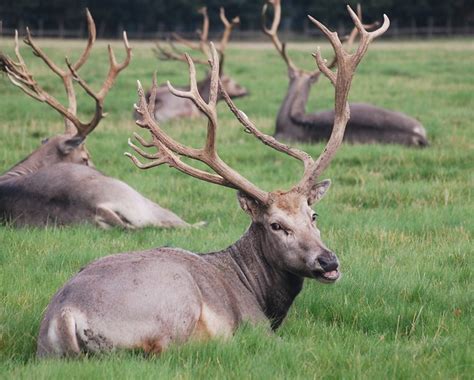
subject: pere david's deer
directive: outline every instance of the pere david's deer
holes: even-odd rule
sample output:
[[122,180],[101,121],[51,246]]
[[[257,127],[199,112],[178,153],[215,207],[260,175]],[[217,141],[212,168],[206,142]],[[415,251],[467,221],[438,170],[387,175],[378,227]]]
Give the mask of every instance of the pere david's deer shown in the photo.
[[[37,45],[28,29],[24,42],[31,47],[35,55],[42,59],[51,70],[62,79],[67,95],[68,107],[64,106],[38,84],[28,69],[20,53],[17,32],[15,36],[15,51],[17,62],[0,52],[0,70],[6,73],[11,82],[33,98],[47,104],[65,117],[66,132],[53,137],[44,142],[41,147],[0,176],[0,221],[9,222],[17,226],[44,226],[50,224],[57,224],[61,225],[84,222],[91,222],[105,228],[112,226],[135,228],[148,226],[171,227],[187,226],[185,222],[173,213],[149,200],[120,180],[106,176],[93,168],[90,156],[84,145],[85,139],[97,126],[104,116],[104,100],[119,73],[128,66],[131,58],[131,49],[124,32],[124,41],[126,57],[123,63],[118,63],[110,45],[108,50],[110,63],[109,71],[100,91],[96,92],[79,76],[78,71],[88,59],[96,37],[96,29],[91,14],[87,11],[89,35],[87,46],[75,63],[67,62],[68,69],[63,69],[56,65]],[[95,112],[89,122],[83,122],[77,116],[77,104],[73,81],[74,79],[95,102]]]
[[[270,37],[276,49],[287,65],[289,84],[287,92],[279,111],[276,122],[275,137],[283,140],[307,142],[324,141],[330,137],[334,118],[334,111],[330,110],[311,113],[307,113],[305,109],[312,86],[317,82],[321,74],[319,70],[309,71],[298,68],[288,55],[285,44],[279,40],[277,33],[281,17],[281,5],[280,0],[268,0],[262,9],[262,26],[265,34]],[[350,143],[377,143],[400,144],[409,146],[424,147],[428,145],[426,131],[420,122],[405,114],[364,103],[350,103],[351,116],[346,129],[344,140]],[[270,29],[266,25],[265,15],[269,5],[273,6],[274,16]],[[349,46],[357,36],[357,29],[354,29],[347,40]],[[361,20],[360,7],[358,7],[358,16]],[[335,60],[331,61],[329,68],[335,64]],[[374,23],[365,27],[373,27]]]
[[[385,16],[382,28],[368,33],[354,12],[347,8],[362,36],[360,44],[355,54],[346,54],[337,35],[310,16],[311,21],[328,37],[338,57],[336,73],[326,66],[319,50],[315,54],[317,64],[335,87],[335,121],[332,135],[320,157],[315,161],[306,153],[283,144],[259,131],[243,112],[237,109],[219,81],[219,58],[216,50],[211,43],[212,84],[208,103],[201,97],[197,88],[195,67],[189,55],[190,91],[177,90],[168,83],[171,92],[177,96],[191,99],[208,118],[206,143],[202,149],[185,146],[168,136],[153,118],[153,101],[147,104],[142,87],[138,81],[139,105],[137,109],[144,118],[136,123],[150,131],[152,143],[138,136],[138,141],[146,147],[156,146],[159,152],[152,154],[131,143],[131,147],[140,155],[154,160],[144,165],[134,156],[127,154],[137,166],[143,169],[166,164],[198,179],[238,190],[238,199],[243,210],[250,215],[252,222],[247,232],[235,243],[225,250],[201,255],[175,248],[159,248],[104,257],[86,266],[58,291],[48,306],[40,327],[37,353],[39,357],[75,355],[86,352],[108,351],[115,348],[140,349],[153,353],[160,353],[171,343],[180,344],[189,340],[231,336],[238,326],[245,321],[256,324],[265,324],[273,329],[279,328],[306,277],[333,284],[340,276],[338,258],[324,244],[315,223],[316,215],[310,206],[322,198],[330,185],[330,181],[315,182],[333,158],[342,141],[345,127],[350,115],[347,100],[353,74],[372,40],[386,31],[390,20]],[[265,144],[302,162],[304,166],[304,174],[300,182],[288,191],[264,192],[225,163],[216,151],[216,136],[218,125],[216,106],[219,91],[229,108],[246,130]],[[180,155],[206,164],[214,173],[202,170],[182,161]]]
[[[177,98],[170,93],[166,85],[159,86],[155,101],[155,117],[158,122],[162,122],[170,119],[186,117],[195,117],[200,115],[200,111],[190,99]],[[230,22],[227,18],[223,7],[220,8],[220,18],[224,26],[224,30],[222,34],[218,49],[220,57],[220,79],[226,91],[232,99],[248,95],[247,89],[239,84],[236,80],[223,72],[224,55],[232,30],[240,21],[239,17],[235,17]],[[196,62],[207,65],[207,61],[209,54],[209,43],[208,39],[209,27],[209,19],[206,7],[201,7],[199,12],[203,17],[203,24],[202,29],[199,33],[199,42],[195,43],[184,38],[175,33],[173,35],[176,41],[192,49],[203,53],[205,59],[195,59]],[[157,47],[156,52],[159,59],[164,60],[186,61],[184,53],[176,48],[175,44],[170,41],[170,48],[165,48],[157,43]],[[209,97],[211,74],[207,73],[206,77],[198,82],[198,89],[203,98],[207,101]],[[151,93],[147,92],[147,100]],[[181,88],[184,90],[190,88]],[[137,119],[139,115],[135,114]]]

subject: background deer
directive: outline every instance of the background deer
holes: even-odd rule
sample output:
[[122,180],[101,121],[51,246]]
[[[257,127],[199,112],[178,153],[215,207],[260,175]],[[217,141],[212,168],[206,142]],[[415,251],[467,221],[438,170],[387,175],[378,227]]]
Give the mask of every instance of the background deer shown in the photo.
[[[309,71],[298,68],[288,56],[285,44],[279,40],[277,32],[281,17],[281,0],[268,0],[262,9],[262,24],[264,33],[270,37],[275,47],[287,65],[289,81],[288,90],[279,111],[276,122],[275,138],[305,142],[326,140],[330,137],[335,113],[331,110],[307,113],[305,109],[312,86],[317,82],[321,74],[319,70]],[[351,116],[346,129],[344,140],[353,143],[387,143],[423,147],[428,145],[426,132],[422,124],[413,118],[400,112],[393,111],[365,103],[350,103]],[[267,29],[265,17],[269,4],[273,7],[274,15],[271,27]],[[357,35],[357,29],[354,29],[348,39],[349,47]],[[360,5],[357,12],[361,20]],[[336,64],[334,59],[329,66]],[[365,25],[369,28],[375,25]]]
[[[339,148],[350,113],[347,99],[353,75],[370,42],[388,29],[389,21],[385,15],[382,28],[368,33],[354,12],[348,7],[349,12],[361,35],[360,45],[354,54],[346,54],[337,35],[314,19],[309,18],[328,38],[337,56],[337,72],[332,72],[325,64],[318,49],[315,55],[318,66],[335,87],[335,121],[331,137],[319,158],[315,161],[306,153],[283,144],[259,131],[243,112],[237,109],[219,81],[219,60],[217,51],[211,43],[211,88],[208,102],[199,94],[193,61],[186,55],[189,64],[190,90],[177,90],[168,83],[169,90],[176,96],[192,100],[208,119],[206,140],[203,148],[194,148],[183,145],[165,133],[153,117],[153,91],[148,105],[139,82],[139,105],[137,109],[143,118],[137,124],[147,129],[153,138],[150,143],[137,135],[138,141],[146,147],[156,147],[159,152],[151,154],[130,143],[139,155],[154,160],[144,165],[134,156],[127,154],[139,168],[149,168],[165,164],[201,180],[238,190],[239,205],[251,218],[252,222],[247,232],[235,243],[225,250],[201,255],[175,248],[160,248],[105,257],[86,266],[58,291],[48,306],[41,324],[38,341],[38,356],[59,356],[110,350],[117,348],[139,348],[152,353],[159,353],[171,343],[183,343],[191,339],[204,339],[230,336],[243,321],[268,324],[272,329],[278,328],[301,289],[305,276],[329,284],[340,278],[338,258],[324,244],[315,223],[316,215],[310,206],[319,201],[330,186],[330,180],[316,182]],[[303,178],[291,190],[267,192],[259,188],[229,166],[220,158],[216,148],[216,136],[218,125],[216,106],[219,91],[235,116],[246,130],[265,144],[302,162],[304,166]],[[182,161],[180,157],[187,157],[207,165],[213,172],[204,171]]]
[[[93,168],[90,156],[84,145],[85,138],[94,130],[105,115],[103,111],[105,98],[119,73],[128,66],[131,58],[131,50],[125,32],[124,39],[126,58],[122,63],[117,63],[112,47],[108,48],[110,64],[109,71],[101,89],[96,93],[79,75],[78,71],[88,59],[96,37],[96,29],[91,14],[87,11],[89,37],[87,45],[80,57],[74,64],[66,60],[68,69],[63,69],[56,65],[35,43],[28,28],[24,42],[31,47],[35,55],[42,59],[49,68],[62,79],[67,95],[68,107],[64,106],[40,86],[29,71],[20,53],[17,32],[15,38],[15,48],[16,62],[0,52],[0,70],[6,73],[11,82],[33,98],[45,103],[64,116],[66,127],[65,133],[53,137],[45,141],[40,147],[19,163],[0,176],[0,220],[12,222],[16,225],[31,225],[42,226],[50,223],[67,224],[90,221],[102,227],[119,226],[130,228],[142,227],[150,225],[167,227],[188,225],[173,213],[148,200],[122,181],[106,176]],[[81,121],[77,116],[77,104],[73,81],[76,81],[95,102],[95,112],[88,123]]]
[[[162,122],[171,119],[181,117],[194,117],[199,115],[200,111],[190,99],[177,98],[170,93],[166,85],[159,87],[157,93],[155,100],[155,117],[158,122]],[[227,18],[223,6],[220,9],[220,18],[224,26],[224,30],[220,41],[218,50],[220,57],[220,79],[227,93],[233,98],[242,97],[248,95],[247,89],[239,84],[236,80],[225,74],[223,70],[224,56],[232,30],[240,22],[239,17],[235,17],[230,22]],[[173,36],[175,40],[189,48],[200,52],[204,55],[204,59],[195,59],[196,62],[206,65],[209,55],[209,43],[208,39],[209,27],[209,19],[206,7],[201,7],[199,12],[203,17],[203,23],[202,30],[198,32],[200,38],[198,44],[183,38],[174,32]],[[178,49],[171,40],[168,49],[157,43],[156,53],[159,59],[166,60],[186,61],[184,53]],[[203,98],[207,101],[209,97],[211,75],[209,71],[204,79],[198,82],[198,89]],[[147,98],[148,100],[151,92],[147,92]],[[135,120],[140,115],[135,114]]]

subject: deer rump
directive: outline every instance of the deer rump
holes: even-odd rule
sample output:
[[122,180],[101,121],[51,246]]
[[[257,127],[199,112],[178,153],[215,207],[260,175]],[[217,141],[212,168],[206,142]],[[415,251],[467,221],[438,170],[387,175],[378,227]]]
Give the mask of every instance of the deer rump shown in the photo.
[[0,182],[0,220],[18,226],[43,226],[51,224],[64,225],[87,222],[92,223],[104,228],[115,226],[127,228],[139,228],[148,226],[165,227],[187,226],[186,222],[170,211],[160,206],[144,197],[128,185],[120,180],[106,176],[97,170],[88,166],[71,163],[59,163],[41,168],[33,173],[19,177],[11,177]]
[[[374,143],[397,144],[422,147],[428,146],[428,141],[424,127],[415,119],[403,113],[390,110],[366,103],[350,103],[350,118],[345,131],[344,142],[368,144]],[[305,115],[297,114],[290,117],[290,121],[286,124],[278,119],[275,137],[284,139],[310,142],[327,141],[330,137],[334,120],[334,110],[328,110]]]

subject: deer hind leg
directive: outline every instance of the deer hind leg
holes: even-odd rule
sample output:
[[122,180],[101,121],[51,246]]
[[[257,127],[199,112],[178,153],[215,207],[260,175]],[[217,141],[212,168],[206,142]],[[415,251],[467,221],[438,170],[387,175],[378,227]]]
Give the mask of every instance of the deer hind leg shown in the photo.
[[37,355],[38,357],[57,356],[74,356],[79,355],[81,351],[77,337],[76,330],[76,322],[72,312],[70,309],[64,309],[58,316],[51,319],[47,328],[45,336],[39,336]]
[[101,228],[108,229],[112,227],[120,227],[129,229],[133,229],[134,227],[124,216],[117,212],[107,207],[99,206],[96,210],[96,214],[94,219],[95,223],[99,225]]

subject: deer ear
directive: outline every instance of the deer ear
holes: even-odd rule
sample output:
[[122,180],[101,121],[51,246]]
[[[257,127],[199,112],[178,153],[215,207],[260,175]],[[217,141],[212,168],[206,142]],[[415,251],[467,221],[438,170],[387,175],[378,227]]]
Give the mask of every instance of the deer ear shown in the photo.
[[254,219],[255,218],[260,214],[261,206],[256,200],[252,198],[240,191],[238,191],[237,196],[239,203],[241,208]]
[[325,194],[329,188],[331,184],[331,180],[327,179],[315,184],[314,184],[310,191],[308,195],[308,205],[312,205],[320,200]]
[[83,137],[75,136],[73,137],[65,140],[59,143],[59,144],[58,148],[63,155],[68,155],[74,150],[80,146],[83,143],[84,139]]

